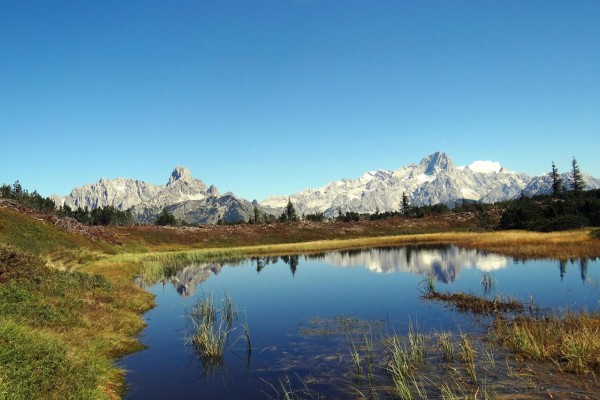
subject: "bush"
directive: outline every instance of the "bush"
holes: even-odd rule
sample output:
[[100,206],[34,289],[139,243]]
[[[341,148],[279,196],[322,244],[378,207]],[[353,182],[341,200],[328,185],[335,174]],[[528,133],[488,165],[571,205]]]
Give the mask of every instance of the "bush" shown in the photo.
[[559,231],[582,228],[588,225],[589,223],[588,219],[582,216],[574,215],[563,215],[550,219],[533,221],[527,225],[527,229],[543,232]]
[[589,234],[590,237],[594,239],[600,239],[600,229],[594,229],[596,230],[592,230]]

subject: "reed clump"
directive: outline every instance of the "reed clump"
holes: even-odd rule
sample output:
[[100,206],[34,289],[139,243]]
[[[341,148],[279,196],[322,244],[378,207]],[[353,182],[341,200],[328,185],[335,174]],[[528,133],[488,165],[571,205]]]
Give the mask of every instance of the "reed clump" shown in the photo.
[[497,340],[503,345],[516,353],[540,360],[554,360],[563,371],[577,373],[600,372],[600,313],[590,314],[586,312],[575,313],[569,312],[562,316],[549,316],[545,317],[521,316],[512,320],[497,318],[493,324],[493,332]]
[[[212,290],[209,294],[205,294],[188,312],[189,317],[192,324],[192,335],[189,339],[205,366],[220,366],[224,364],[225,351],[229,341],[230,333],[235,329],[234,324],[238,319],[239,312],[234,305],[230,296],[225,292],[220,304],[220,306],[216,305]],[[238,339],[245,339],[248,353],[252,350],[249,327],[247,318],[241,323],[242,333]]]

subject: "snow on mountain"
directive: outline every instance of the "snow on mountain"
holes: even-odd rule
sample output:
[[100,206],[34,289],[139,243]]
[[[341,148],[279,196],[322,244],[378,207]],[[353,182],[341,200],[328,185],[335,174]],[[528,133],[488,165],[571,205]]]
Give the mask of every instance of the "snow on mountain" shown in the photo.
[[[320,212],[329,217],[337,215],[338,211],[347,212],[372,213],[399,210],[403,192],[413,205],[432,205],[442,203],[451,205],[464,199],[489,203],[515,198],[523,194],[528,196],[549,193],[551,189],[551,178],[548,174],[533,178],[523,173],[511,172],[494,161],[476,161],[465,167],[457,167],[449,156],[441,152],[437,152],[422,159],[419,164],[410,164],[395,170],[376,170],[367,172],[358,178],[335,181],[319,188],[306,189],[289,196],[266,197],[259,205],[237,197],[231,193],[221,195],[215,186],[208,187],[200,180],[193,178],[187,168],[175,167],[166,185],[154,185],[137,180],[120,178],[110,179],[101,178],[98,182],[73,189],[67,197],[51,196],[58,206],[65,205],[75,209],[79,207],[91,209],[104,206],[113,206],[122,210],[131,210],[134,219],[139,222],[153,222],[159,213],[164,209],[189,223],[215,223],[219,218],[226,222],[239,222],[253,216],[254,205],[273,215],[280,215],[289,199],[293,202],[299,215]],[[582,173],[587,190],[600,188],[600,180]],[[568,174],[563,174],[563,183],[568,187]]]
[[247,219],[252,212],[253,206],[250,202],[237,198],[231,193],[221,196],[215,186],[208,187],[200,180],[193,178],[189,170],[183,167],[176,167],[173,171],[167,184],[163,186],[150,184],[138,180],[121,178],[109,179],[101,178],[98,182],[73,189],[69,195],[63,197],[57,196],[51,196],[58,206],[68,206],[74,209],[79,207],[92,209],[105,206],[112,206],[122,210],[131,210],[134,219],[139,222],[153,222],[161,211],[166,208],[175,216],[189,223],[215,223],[220,218],[226,222],[236,222]]
[[393,171],[381,170],[366,173],[356,180],[344,179],[330,183],[318,189],[307,189],[290,196],[269,197],[259,204],[273,213],[280,213],[290,198],[299,213],[324,212],[326,216],[336,215],[338,210],[365,213],[372,213],[376,211],[398,211],[403,193],[407,195],[411,204],[420,205],[431,205],[439,203],[452,204],[463,199],[487,202],[493,202],[516,197],[530,182],[532,178],[524,174],[511,172],[502,167],[499,163],[488,161],[477,161],[466,167],[457,167],[449,156],[442,152],[437,152],[422,159],[419,164],[411,164]]

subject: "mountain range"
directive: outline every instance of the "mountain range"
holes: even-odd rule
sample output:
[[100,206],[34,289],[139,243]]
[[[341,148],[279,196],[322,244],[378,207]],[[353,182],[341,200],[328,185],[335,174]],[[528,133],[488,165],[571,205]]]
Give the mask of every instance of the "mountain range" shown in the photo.
[[[329,183],[322,187],[307,189],[288,196],[269,197],[259,203],[246,201],[229,192],[221,196],[215,185],[208,187],[200,180],[193,178],[187,168],[175,167],[166,185],[154,185],[139,180],[119,178],[109,180],[102,178],[98,182],[73,189],[68,196],[51,196],[57,205],[67,205],[72,208],[83,207],[92,208],[109,205],[124,210],[130,209],[135,220],[139,222],[153,222],[164,208],[176,217],[193,224],[204,223],[215,223],[220,219],[225,222],[238,222],[247,220],[251,217],[255,206],[268,214],[279,215],[290,200],[299,214],[322,213],[329,217],[336,215],[338,211],[365,213],[395,211],[399,209],[403,192],[408,198],[410,203],[416,205],[431,205],[441,203],[451,205],[463,199],[488,203],[511,199],[523,194],[527,196],[550,193],[551,189],[551,178],[549,174],[533,177],[523,173],[509,171],[497,163],[486,161],[477,161],[467,166],[456,166],[448,154],[437,152],[422,159],[419,164],[410,164],[395,170],[379,170],[367,172],[357,179],[344,179]],[[600,188],[600,179],[582,173],[587,190]],[[561,175],[566,188],[569,174],[565,173]]]

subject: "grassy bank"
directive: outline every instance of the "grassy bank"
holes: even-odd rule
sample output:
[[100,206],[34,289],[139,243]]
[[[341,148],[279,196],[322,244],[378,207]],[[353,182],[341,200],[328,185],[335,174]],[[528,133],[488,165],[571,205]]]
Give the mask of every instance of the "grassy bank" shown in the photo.
[[0,246],[0,399],[118,399],[122,391],[123,375],[112,365],[115,358],[139,349],[141,344],[133,337],[144,325],[139,315],[153,305],[151,296],[142,290],[102,276],[85,273],[60,271],[46,267],[45,260],[10,247]]
[[256,256],[319,252],[342,249],[393,246],[427,243],[450,244],[493,251],[516,257],[550,257],[563,259],[600,256],[600,240],[590,239],[587,230],[556,233],[508,232],[468,233],[472,222],[467,214],[441,220],[415,220],[370,221],[353,224],[341,223],[309,223],[172,229],[151,227],[105,228],[99,236],[69,233],[49,220],[0,207],[0,398],[17,399],[44,398],[120,398],[124,375],[112,364],[115,358],[140,348],[134,336],[143,326],[141,314],[152,306],[152,296],[132,284],[133,278],[147,265],[167,263],[180,264]]
[[518,231],[506,231],[479,233],[467,232],[452,232],[356,238],[352,239],[320,240],[296,243],[270,244],[247,246],[209,247],[205,248],[174,251],[158,251],[143,253],[132,253],[116,255],[110,259],[115,262],[136,263],[153,261],[168,262],[200,262],[213,260],[234,259],[256,256],[293,254],[294,253],[312,253],[344,249],[396,246],[411,244],[454,244],[462,247],[479,249],[520,258],[548,258],[567,259],[600,256],[600,241],[589,236],[589,230],[582,229],[576,231],[545,233]]

